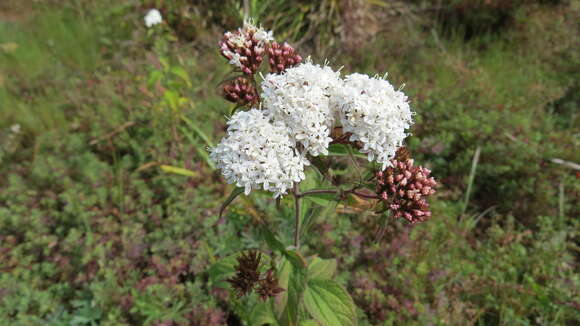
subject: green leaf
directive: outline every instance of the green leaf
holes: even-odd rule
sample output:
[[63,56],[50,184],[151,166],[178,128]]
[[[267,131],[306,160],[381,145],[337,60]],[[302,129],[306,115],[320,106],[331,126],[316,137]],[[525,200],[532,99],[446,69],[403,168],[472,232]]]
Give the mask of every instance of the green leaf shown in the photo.
[[265,240],[271,250],[280,252],[281,254],[297,268],[302,269],[306,268],[308,264],[305,258],[298,252],[294,250],[285,248],[284,244],[278,240],[274,234],[266,225],[262,225],[261,230]]
[[320,157],[313,157],[311,160],[312,165],[321,177],[325,179],[328,179],[328,166],[322,161]]
[[269,229],[267,225],[263,224],[262,224],[260,229],[263,236],[267,244],[272,251],[285,252],[285,248],[284,244],[277,239],[273,232]]
[[[326,207],[329,205],[333,205],[338,199],[337,198],[337,194],[339,193],[311,193],[313,194],[308,194],[303,197],[305,199],[311,201],[316,204],[321,206]],[[326,190],[321,188],[322,189],[310,189],[313,190]],[[327,189],[330,190],[337,190],[335,189]],[[307,190],[306,192],[310,191],[311,190]]]
[[169,165],[161,165],[160,168],[165,172],[177,174],[185,176],[194,177],[200,176],[199,175],[199,173],[188,169],[182,168],[177,167]]
[[291,249],[287,250],[286,249],[283,253],[288,260],[292,263],[294,267],[300,269],[304,269],[308,267],[308,264],[306,260],[298,251]]
[[212,264],[208,270],[209,282],[210,287],[216,287],[229,289],[229,283],[224,280],[229,277],[234,275],[237,262],[238,253],[233,255],[228,256],[217,261],[216,263]]
[[352,299],[345,289],[340,286],[336,281],[332,280],[313,279],[308,282],[308,286],[304,293],[304,304],[306,309],[314,319],[324,326],[351,326],[357,324],[356,308]]
[[154,84],[158,81],[162,79],[163,75],[164,74],[160,71],[156,70],[157,71],[153,71],[149,76],[147,83],[148,87],[152,88]]
[[331,156],[344,156],[348,155],[348,151],[345,144],[331,144],[328,149],[329,153],[328,155]]
[[260,326],[267,324],[271,326],[277,326],[279,325],[276,319],[272,310],[272,306],[269,303],[261,302],[256,304],[252,310],[250,314],[249,321],[249,325],[253,325]]
[[302,321],[300,324],[300,326],[319,326],[321,325],[314,320],[310,319],[311,320]]
[[[347,146],[348,145],[340,144],[333,144],[329,146],[329,152],[328,156],[349,156],[349,150]],[[367,156],[363,154],[362,154],[356,150],[352,150],[354,156],[363,158],[367,158]]]
[[189,76],[187,72],[181,67],[177,66],[173,66],[170,71],[181,79],[186,83],[187,87],[192,87],[192,84]]
[[300,308],[300,304],[307,285],[307,280],[306,269],[294,267],[296,266],[287,259],[283,261],[279,276],[279,284],[285,291],[278,295],[275,300],[272,301],[274,311],[280,325],[297,325],[299,320]]
[[166,90],[163,95],[166,102],[172,111],[177,111],[179,107],[179,96],[176,91],[170,90]]
[[236,187],[221,206],[220,208],[219,215],[220,219],[222,217],[223,213],[230,203],[241,194],[244,192],[244,188],[238,187]]
[[309,265],[308,268],[308,273],[309,279],[331,279],[336,271],[337,265],[336,259],[322,259],[316,256]]

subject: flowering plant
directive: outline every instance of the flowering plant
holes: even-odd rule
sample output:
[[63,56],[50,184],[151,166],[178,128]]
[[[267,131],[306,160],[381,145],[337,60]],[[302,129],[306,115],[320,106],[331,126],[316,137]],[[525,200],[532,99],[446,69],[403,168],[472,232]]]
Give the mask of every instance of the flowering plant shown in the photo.
[[[227,279],[230,285],[240,297],[256,291],[264,301],[274,297],[271,304],[264,302],[257,307],[261,319],[251,324],[298,325],[355,325],[357,319],[354,303],[344,288],[333,278],[337,262],[316,257],[304,257],[300,251],[301,224],[303,219],[302,201],[311,196],[330,196],[331,200],[342,201],[354,197],[371,202],[376,213],[404,219],[413,224],[424,221],[431,215],[426,198],[434,193],[436,184],[428,169],[415,165],[403,143],[413,122],[407,96],[399,89],[395,89],[386,78],[355,73],[342,77],[340,71],[333,70],[327,63],[320,65],[308,58],[304,60],[291,45],[274,41],[273,33],[246,21],[237,31],[225,33],[219,45],[220,51],[238,74],[223,85],[223,97],[237,105],[227,124],[227,134],[217,146],[211,149],[210,157],[228,182],[237,185],[236,189],[226,201],[221,211],[241,193],[248,195],[254,190],[270,191],[277,200],[286,195],[294,196],[295,225],[293,246],[284,246],[266,224],[261,225],[271,252],[282,255],[280,262],[268,257],[272,267],[265,272],[261,260],[267,255],[254,251],[243,253],[231,264],[234,277]],[[355,182],[348,181],[332,172],[331,164],[347,157],[355,168],[358,176]],[[307,177],[307,168],[317,171],[331,187],[301,190],[300,185]],[[266,75],[259,74],[263,61],[268,61],[269,71]],[[360,171],[360,159],[369,161],[367,171]]]

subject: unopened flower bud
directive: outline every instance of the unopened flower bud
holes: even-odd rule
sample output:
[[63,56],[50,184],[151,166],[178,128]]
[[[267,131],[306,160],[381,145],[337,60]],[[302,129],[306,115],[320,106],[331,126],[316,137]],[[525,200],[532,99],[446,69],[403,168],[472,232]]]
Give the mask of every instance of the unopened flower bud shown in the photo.
[[302,60],[302,59],[289,44],[285,43],[282,45],[274,41],[270,46],[268,51],[270,67],[271,72],[280,74],[288,68],[292,67],[299,64]]
[[250,75],[254,74],[258,71],[260,64],[263,60],[263,54],[269,42],[273,40],[271,33],[255,26],[251,22],[246,21],[243,27],[234,32],[226,32],[223,39],[219,44],[221,54],[228,60],[230,64],[234,65],[240,69],[243,73]]
[[223,95],[226,100],[233,102],[240,105],[254,104],[258,99],[257,91],[250,81],[243,77],[239,77],[229,82],[223,86]]
[[394,158],[391,162],[391,167],[376,173],[377,183],[377,193],[381,194],[380,198],[385,201],[392,213],[394,218],[402,217],[413,223],[420,222],[431,216],[429,206],[424,197],[431,195],[436,192],[434,188],[437,184],[433,177],[429,177],[430,171],[426,168],[413,166],[413,160],[409,158],[404,161],[400,161]]

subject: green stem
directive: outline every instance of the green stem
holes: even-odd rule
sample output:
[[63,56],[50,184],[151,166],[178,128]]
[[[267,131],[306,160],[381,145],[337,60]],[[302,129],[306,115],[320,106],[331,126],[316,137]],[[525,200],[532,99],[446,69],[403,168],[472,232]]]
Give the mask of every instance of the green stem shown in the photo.
[[301,206],[301,197],[304,195],[299,193],[299,187],[297,183],[295,183],[294,188],[295,213],[295,228],[294,241],[294,245],[296,248],[296,250],[298,250],[300,245],[299,240],[300,242],[300,228]]
[[324,194],[326,193],[331,194],[335,194],[339,192],[337,189],[317,189],[313,190],[309,190],[299,194],[300,198],[301,197],[314,194]]

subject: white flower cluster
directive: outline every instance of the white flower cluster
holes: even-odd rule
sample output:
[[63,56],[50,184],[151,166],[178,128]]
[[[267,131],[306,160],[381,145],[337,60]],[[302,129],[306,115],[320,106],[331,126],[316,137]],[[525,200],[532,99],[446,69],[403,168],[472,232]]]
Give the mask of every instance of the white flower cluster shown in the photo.
[[264,107],[271,112],[276,120],[283,121],[291,131],[291,136],[305,148],[311,155],[328,154],[328,146],[331,141],[330,134],[335,118],[334,99],[337,91],[341,89],[342,82],[338,73],[327,66],[321,67],[308,61],[296,67],[287,69],[284,74],[271,74],[267,75],[261,85],[263,92],[262,96]]
[[144,18],[146,27],[149,28],[155,25],[162,23],[162,16],[158,9],[150,9]]
[[227,136],[212,150],[210,157],[222,171],[227,181],[245,189],[245,193],[249,194],[252,189],[262,189],[273,192],[275,197],[286,193],[288,189],[305,178],[304,171],[304,166],[309,164],[308,160],[298,152],[294,143],[288,134],[288,128],[280,122],[272,122],[267,112],[252,108],[249,112],[239,111],[229,120]]
[[345,77],[344,87],[338,101],[340,109],[339,108],[340,119],[344,132],[352,133],[350,141],[359,141],[364,145],[360,152],[367,153],[369,161],[376,161],[382,164],[383,169],[391,165],[390,161],[395,155],[396,151],[402,144],[407,135],[404,131],[412,125],[412,114],[406,96],[403,92],[395,90],[391,84],[383,78],[376,77],[372,78],[366,75],[356,73]]
[[349,75],[341,80],[339,73],[326,66],[315,65],[308,60],[301,65],[288,69],[282,74],[268,74],[262,82],[262,110],[255,109],[236,113],[229,122],[228,134],[212,152],[211,157],[218,165],[229,182],[245,188],[247,194],[253,189],[261,188],[274,192],[276,197],[286,193],[295,183],[304,179],[304,167],[310,164],[305,155],[326,155],[331,141],[331,131],[335,126],[342,125],[344,133],[351,133],[350,140],[362,143],[361,152],[366,153],[369,161],[376,161],[386,168],[407,135],[405,131],[412,125],[412,114],[406,96],[391,85],[386,79],[358,74]]

